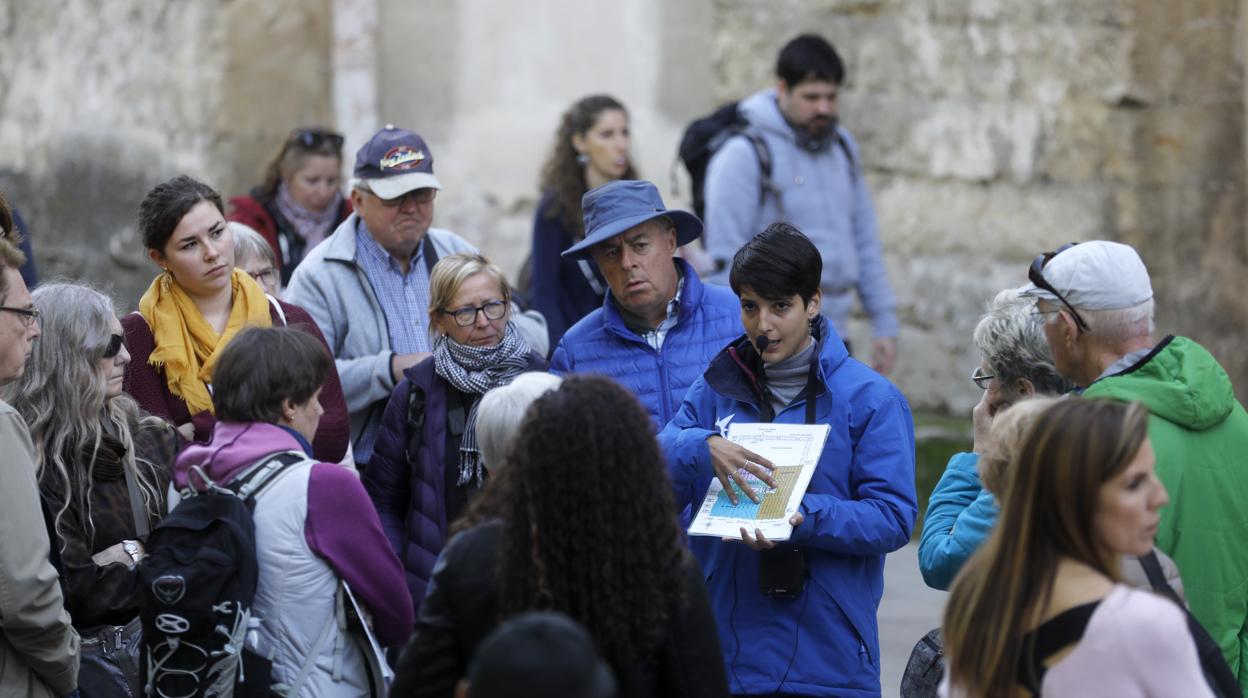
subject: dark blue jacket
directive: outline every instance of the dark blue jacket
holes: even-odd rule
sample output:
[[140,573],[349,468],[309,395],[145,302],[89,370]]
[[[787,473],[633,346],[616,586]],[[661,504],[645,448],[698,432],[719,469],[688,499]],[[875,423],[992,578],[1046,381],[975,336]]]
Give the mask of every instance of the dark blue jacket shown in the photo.
[[[373,456],[364,473],[364,484],[377,510],[387,539],[403,564],[407,584],[413,600],[413,608],[419,612],[434,563],[445,544],[450,523],[447,519],[447,496],[445,485],[448,383],[434,371],[434,359],[430,357],[404,371],[404,377],[395,388],[385,409]],[[413,441],[408,416],[409,398],[413,385],[418,386],[425,396],[423,426],[420,439]],[[547,363],[539,354],[531,353],[529,370],[544,371]],[[417,446],[414,454],[409,453],[412,445]]]
[[[574,243],[573,234],[565,228],[559,217],[550,217],[553,196],[546,192],[540,201],[534,218],[531,257],[531,280],[528,296],[530,307],[542,313],[546,320],[550,347],[555,347],[566,331],[582,318],[602,305],[607,285],[593,260],[581,261],[563,258],[560,254]],[[596,291],[589,282],[582,264],[586,265],[588,272],[598,284],[601,291]]]
[[[794,529],[791,541],[803,551],[806,567],[805,588],[797,599],[774,599],[760,593],[759,555],[742,544],[691,535],[689,545],[702,566],[720,634],[732,694],[793,693],[815,696],[880,696],[880,661],[876,613],[883,591],[884,555],[907,544],[916,516],[913,424],[905,397],[887,380],[850,356],[827,321],[820,323],[819,387],[816,392],[815,422],[832,426],[825,447],[800,508],[806,520]],[[658,436],[667,457],[678,508],[700,504],[713,475],[706,439],[732,422],[760,422],[760,404],[752,376],[760,374],[758,353],[743,338],[714,358],[705,375],[692,385],[677,414]],[[800,396],[772,420],[779,423],[804,423],[807,399]]]
[[742,332],[739,301],[731,291],[721,286],[704,285],[689,265],[683,259],[674,259],[683,272],[684,284],[677,323],[668,333],[661,349],[655,352],[643,338],[627,328],[610,293],[599,308],[580,321],[567,332],[557,347],[551,361],[551,371],[558,374],[589,373],[610,377],[634,393],[654,420],[657,431],[670,420],[688,388],[704,371],[712,357]]

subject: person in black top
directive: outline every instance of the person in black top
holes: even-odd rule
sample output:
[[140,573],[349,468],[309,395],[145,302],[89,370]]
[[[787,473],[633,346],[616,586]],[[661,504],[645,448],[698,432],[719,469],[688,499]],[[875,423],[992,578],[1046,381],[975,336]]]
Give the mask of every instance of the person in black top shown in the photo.
[[466,523],[480,522],[454,536],[436,565],[415,633],[398,664],[392,696],[450,696],[476,646],[501,621],[529,610],[558,610],[585,626],[617,676],[620,697],[727,696],[727,683],[718,639],[699,568],[685,548],[661,454],[646,413],[632,395],[608,378],[574,375],[532,403],[509,452],[507,464],[473,506]]

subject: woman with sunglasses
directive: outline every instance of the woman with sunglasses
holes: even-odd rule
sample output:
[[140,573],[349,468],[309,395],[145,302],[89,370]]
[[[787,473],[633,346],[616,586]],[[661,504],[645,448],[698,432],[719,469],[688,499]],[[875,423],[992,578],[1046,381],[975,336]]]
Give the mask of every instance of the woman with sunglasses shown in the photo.
[[277,255],[281,274],[281,285],[285,286],[304,255],[328,236],[352,211],[351,203],[340,191],[343,138],[340,134],[320,128],[301,128],[293,131],[268,165],[263,183],[246,195],[230,199],[231,211],[227,219],[246,224],[262,234]]
[[[239,331],[248,326],[290,326],[307,332],[324,344],[324,338],[309,314],[300,307],[266,296],[261,286],[235,264],[232,234],[225,221],[220,195],[210,187],[184,175],[155,186],[140,204],[138,226],[150,258],[162,270],[139,301],[139,310],[122,319],[127,345],[134,359],[125,369],[125,389],[145,410],[173,424],[184,439],[202,443],[209,441],[216,420],[213,410],[211,379],[220,352]],[[313,441],[314,457],[323,462],[343,462],[349,448],[349,416],[336,369],[330,373],[320,399],[325,412]]]
[[[15,407],[28,424],[36,453],[36,467],[41,494],[51,519],[49,537],[62,560],[61,579],[65,593],[65,604],[88,649],[92,640],[138,617],[137,563],[144,555],[144,534],[166,514],[165,496],[177,442],[167,422],[144,413],[132,398],[123,392],[123,374],[130,359],[111,300],[91,288],[70,284],[43,285],[31,295],[42,322],[43,339],[35,344],[23,376],[5,388],[4,399]],[[85,695],[107,695],[116,685],[94,672],[96,661],[84,661],[79,680]],[[100,657],[84,651],[84,660]],[[136,681],[138,665],[130,667]]]
[[434,335],[432,355],[404,372],[387,405],[374,452],[363,481],[377,509],[389,541],[405,567],[408,587],[415,607],[419,610],[435,560],[447,538],[449,524],[461,515],[483,485],[487,475],[477,439],[477,410],[483,394],[527,371],[545,371],[547,364],[541,355],[533,351],[510,320],[511,290],[499,268],[478,253],[456,253],[440,259],[430,274],[430,330]]

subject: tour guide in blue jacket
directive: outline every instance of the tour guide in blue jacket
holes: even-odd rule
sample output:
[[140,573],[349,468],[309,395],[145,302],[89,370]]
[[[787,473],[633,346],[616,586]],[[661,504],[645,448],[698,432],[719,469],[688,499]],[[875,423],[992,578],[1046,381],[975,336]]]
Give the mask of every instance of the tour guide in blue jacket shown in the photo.
[[[660,433],[679,509],[702,502],[712,477],[744,484],[743,472],[769,478],[764,459],[720,437],[732,422],[818,423],[832,428],[800,509],[790,541],[777,544],[743,528],[741,540],[690,536],[690,547],[702,566],[719,631],[732,693],[745,695],[880,696],[880,661],[876,613],[882,595],[884,555],[907,543],[916,517],[913,426],[906,399],[889,381],[848,355],[840,337],[819,312],[820,257],[808,240],[790,224],[776,223],[744,246],[734,258],[730,278],[747,334],[720,352],[689,390],[676,416]],[[797,555],[805,563],[797,594],[789,599],[768,594],[760,588],[760,568]],[[762,335],[769,338],[761,355],[755,346]]]
[[561,339],[550,361],[553,374],[592,373],[610,377],[634,393],[654,421],[656,431],[669,421],[691,383],[702,373],[711,358],[741,332],[737,298],[726,288],[703,284],[687,262],[672,257],[677,247],[695,240],[702,232],[702,222],[690,212],[666,209],[654,184],[643,180],[617,180],[587,192],[583,198],[586,237],[562,254],[573,259],[592,256],[611,289],[601,306],[575,324]]

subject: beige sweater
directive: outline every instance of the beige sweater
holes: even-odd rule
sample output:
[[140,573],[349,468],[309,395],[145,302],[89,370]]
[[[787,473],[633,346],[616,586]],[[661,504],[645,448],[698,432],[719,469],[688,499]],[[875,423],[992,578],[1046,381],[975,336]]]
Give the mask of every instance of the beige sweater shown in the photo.
[[0,500],[0,698],[19,697],[65,696],[77,687],[80,639],[64,607],[57,573],[48,560],[50,549],[37,486],[33,445],[25,423],[12,407],[0,400]]

